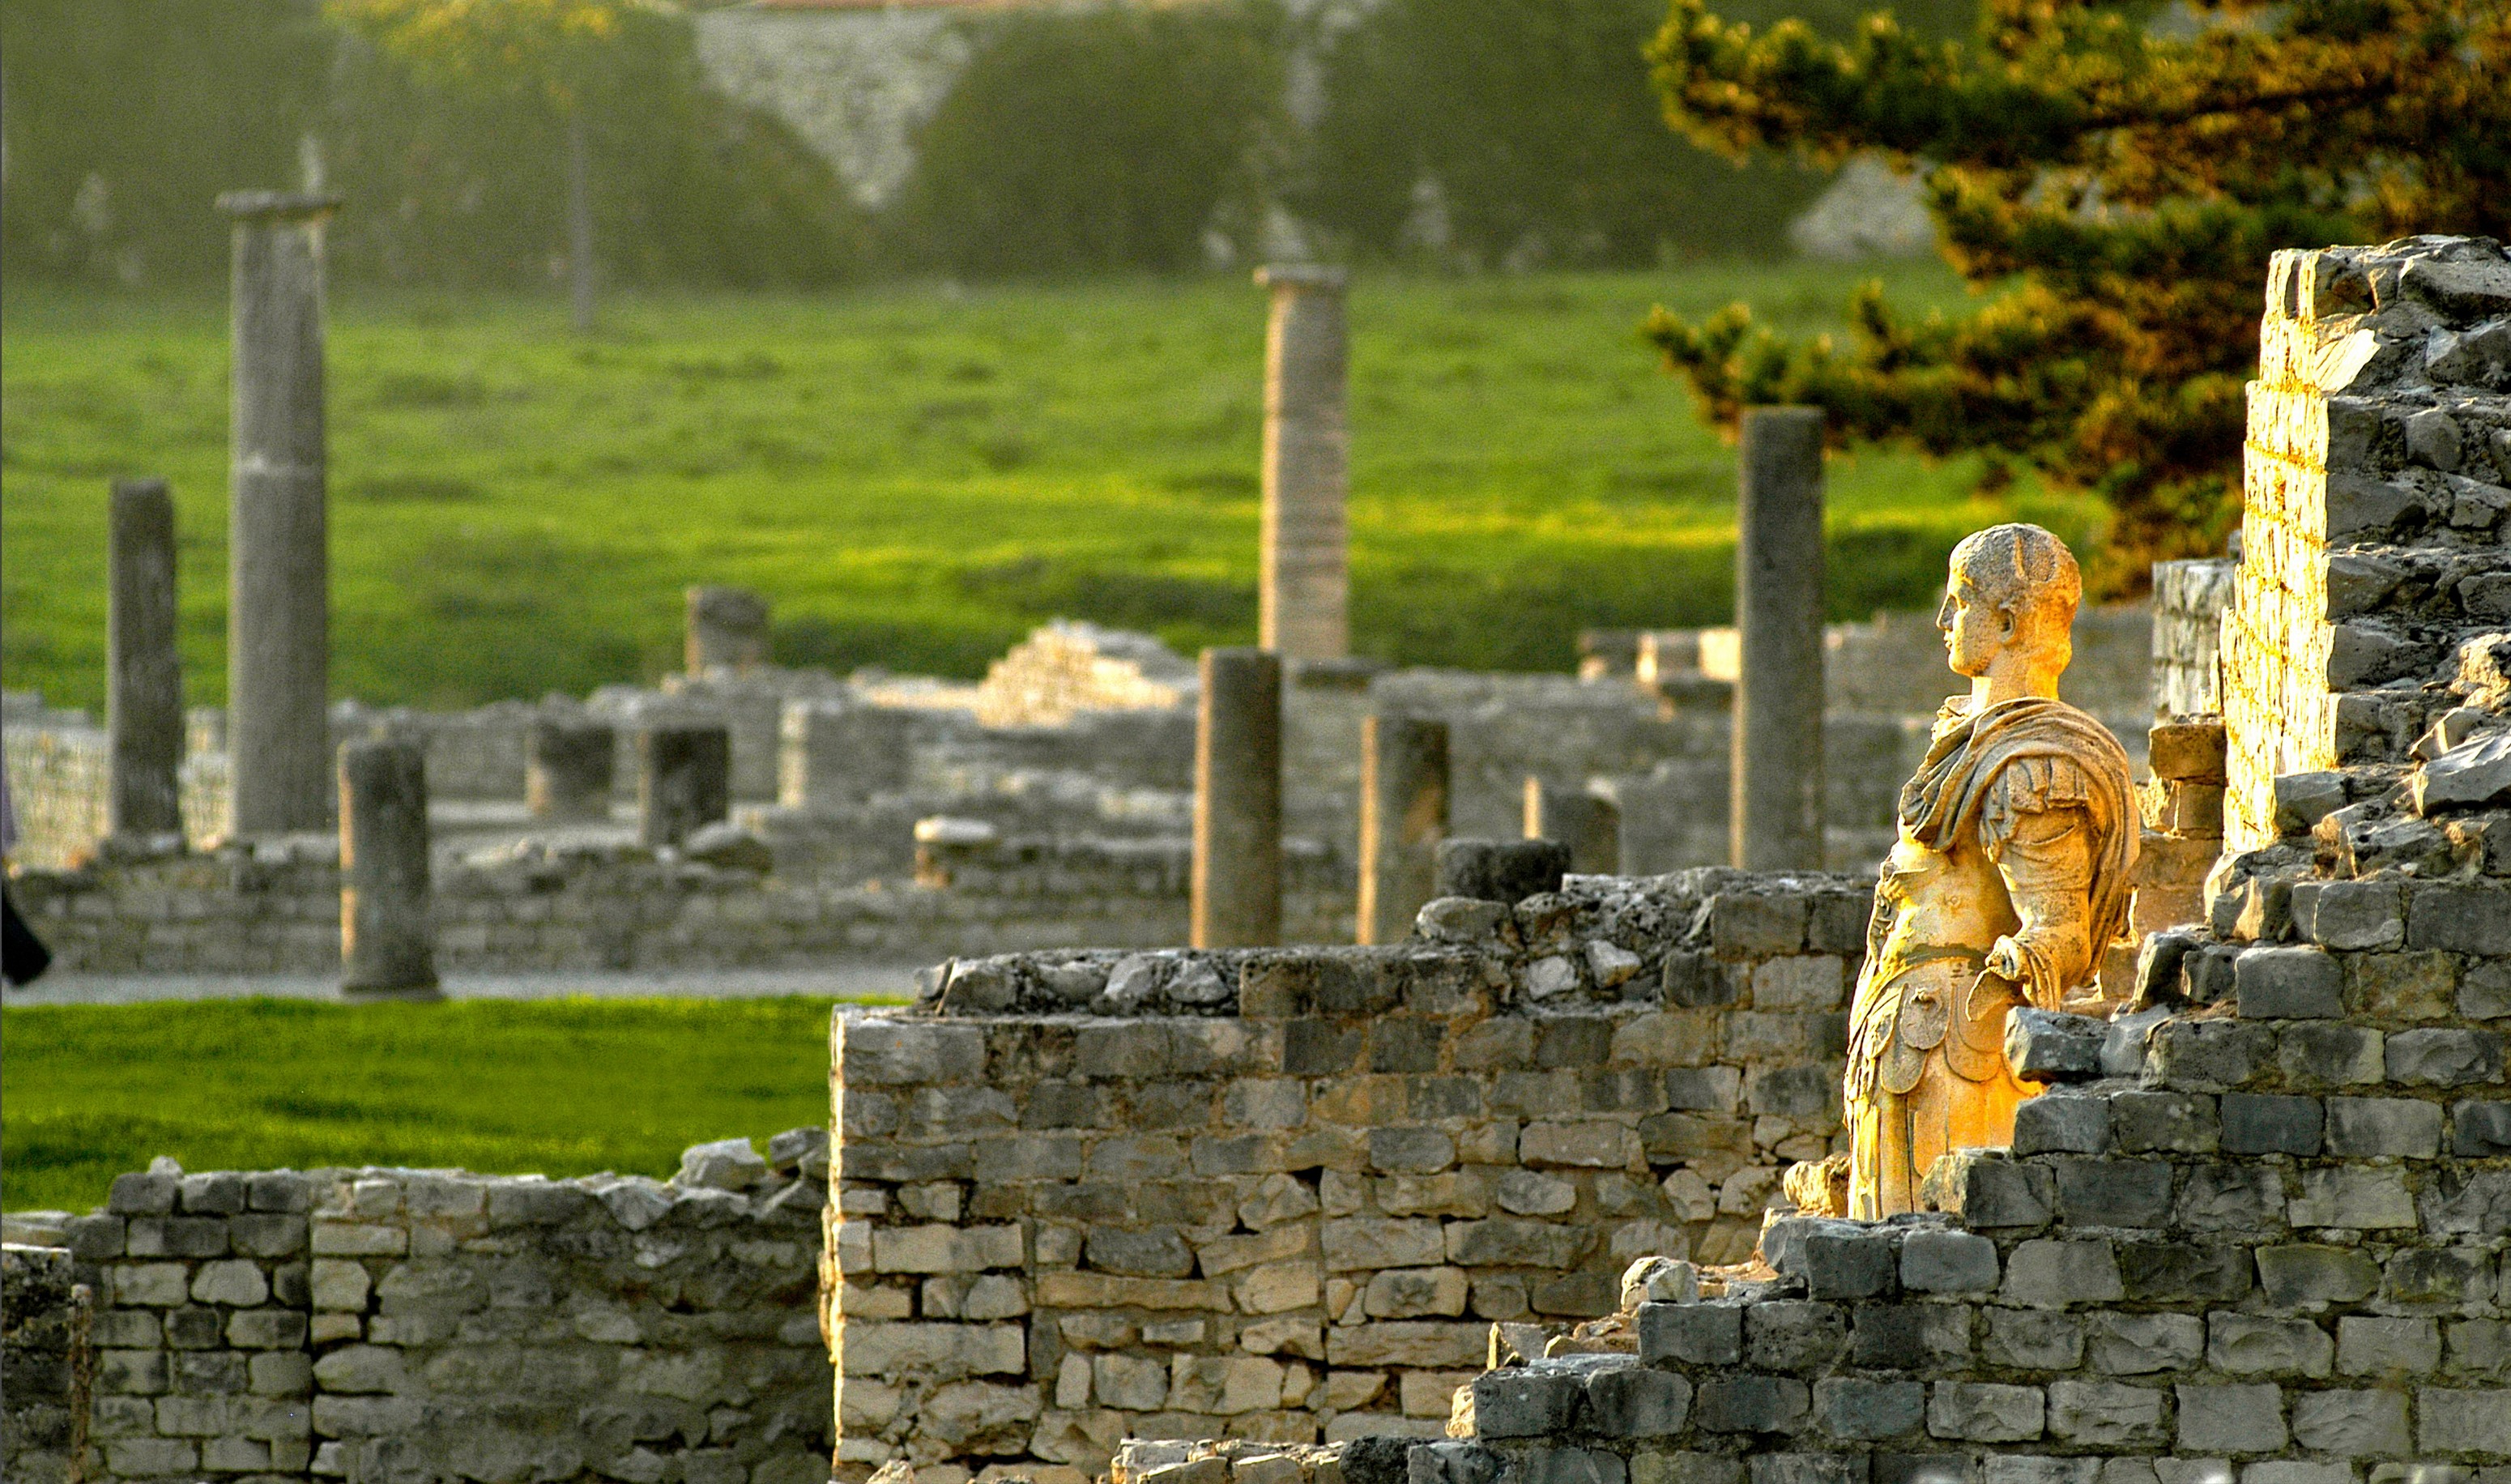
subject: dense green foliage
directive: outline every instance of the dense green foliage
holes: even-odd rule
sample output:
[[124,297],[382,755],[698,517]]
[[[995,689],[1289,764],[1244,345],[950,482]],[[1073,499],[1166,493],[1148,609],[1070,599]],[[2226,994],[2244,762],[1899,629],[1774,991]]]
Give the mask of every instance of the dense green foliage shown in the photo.
[[[324,20],[316,0],[12,0],[0,13],[0,87],[5,87],[9,164],[0,255],[11,273],[138,285],[212,281],[225,272],[228,234],[212,202],[221,189],[296,185],[312,139],[328,186],[352,204],[335,221],[328,246],[334,279],[459,286],[546,281],[564,246],[563,124],[544,96],[441,76]],[[630,282],[749,286],[828,282],[860,257],[860,232],[828,170],[770,117],[732,106],[703,87],[687,25],[659,13],[635,11],[579,90],[592,153],[593,210],[605,273]]]
[[387,1164],[566,1176],[607,1171],[668,1177],[688,1144],[732,1136],[766,1137],[828,1119],[829,999],[795,997],[737,999],[577,999],[354,1006],[265,999],[96,1006],[13,1007],[0,1012],[8,1074],[0,1101],[0,1201],[9,1209],[87,1209],[102,1202],[112,1178],[165,1153],[193,1170]]
[[1650,333],[1719,422],[1753,402],[1798,401],[1828,408],[1837,438],[1933,450],[1992,449],[2111,502],[2110,548],[2095,575],[2112,590],[2140,584],[2151,560],[2214,549],[2236,508],[2244,383],[2255,361],[2259,293],[2271,251],[2436,231],[2511,237],[2511,11],[2498,0],[2198,0],[2173,24],[2147,0],[1994,0],[1971,43],[1925,41],[1879,15],[1844,44],[1786,23],[1762,31],[1678,0],[1651,53],[1670,117],[1694,140],[1738,154],[1778,145],[1830,161],[1871,148],[1905,166],[1920,164],[1950,261],[1973,284],[2016,287],[1968,318],[1907,318],[1876,293],[1858,301],[1859,335],[1848,346],[1770,335],[1740,305],[1703,321],[1662,312]]
[[[344,294],[331,332],[333,686],[368,700],[451,705],[652,676],[674,661],[683,583],[737,581],[773,597],[785,659],[973,675],[1034,623],[1058,614],[1151,629],[1182,648],[1254,636],[1263,294],[1235,275],[1221,280],[799,295],[619,296],[595,341],[570,340],[555,302]],[[1580,626],[1724,622],[1730,607],[1733,456],[1649,368],[1631,327],[1652,300],[1700,314],[1751,288],[1785,330],[1834,329],[1848,271],[1811,266],[1482,279],[1360,277],[1351,297],[1355,639],[1371,655],[1481,667],[1567,668]],[[160,303],[24,286],[6,296],[0,378],[0,676],[72,705],[101,698],[105,482],[115,473],[165,473],[178,501],[186,689],[202,705],[222,697],[226,418],[224,308],[214,295]],[[1830,607],[1836,617],[1926,602],[1950,544],[1969,527],[2019,511],[2085,536],[2091,503],[1962,498],[1976,466],[1878,455],[1834,461]],[[1896,293],[1951,304],[1959,286],[1939,264],[1894,270]]]
[[[1778,252],[1787,221],[1818,193],[1826,176],[1777,159],[1730,163],[1669,133],[1639,58],[1664,17],[1660,0],[1548,0],[1542,4],[1492,4],[1487,0],[1386,0],[1321,37],[1323,111],[1292,199],[1361,255],[1430,255],[1472,264],[1648,264],[1672,255]],[[1758,13],[1797,15],[1835,25],[1848,19],[1847,0],[1745,0]],[[1919,0],[1902,11],[1918,28],[1957,28],[1966,21],[1968,0]],[[1444,235],[1445,254],[1424,251]]]
[[899,261],[971,275],[1062,272],[1123,266],[1173,272],[1202,263],[1207,226],[1225,220],[1252,243],[1264,153],[1280,145],[1286,20],[1277,5],[1235,0],[1222,4],[1016,14],[968,27],[975,51],[966,70],[917,137],[915,171],[883,229]]

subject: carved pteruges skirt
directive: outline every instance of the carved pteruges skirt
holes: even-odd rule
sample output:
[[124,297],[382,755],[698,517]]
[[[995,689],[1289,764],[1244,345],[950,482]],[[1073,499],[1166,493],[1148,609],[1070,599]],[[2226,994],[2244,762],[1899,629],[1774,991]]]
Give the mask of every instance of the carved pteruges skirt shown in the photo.
[[1868,958],[1852,1007],[1844,1093],[1851,1151],[1848,1216],[1868,1221],[1920,1208],[1918,1186],[1937,1157],[1956,1150],[2008,1145],[2018,1103],[2039,1090],[2015,1078],[2001,1048],[2008,1010],[2025,1001],[2013,983],[1982,970],[1986,952],[2014,919],[1990,862],[1972,849],[1945,855],[1903,839],[1878,887]]

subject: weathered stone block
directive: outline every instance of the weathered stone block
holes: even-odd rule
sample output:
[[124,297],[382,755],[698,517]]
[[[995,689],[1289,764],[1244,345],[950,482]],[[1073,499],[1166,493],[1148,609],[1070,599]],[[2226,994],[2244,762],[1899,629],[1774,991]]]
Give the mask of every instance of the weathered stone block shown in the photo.
[[2115,1301],[2125,1296],[2113,1247],[2106,1239],[2031,1239],[2019,1244],[2008,1259],[2005,1280],[1999,1295],[2005,1302],[2033,1308],[2063,1308],[2072,1304]]
[[1988,1331],[1981,1355],[1989,1365],[2027,1370],[2072,1370],[2081,1364],[2083,1349],[2082,1323],[2071,1315],[2052,1310],[1989,1308],[1983,1311]]
[[1810,1389],[1804,1382],[1793,1378],[1752,1374],[1719,1376],[1700,1383],[1694,1400],[1695,1425],[1705,1431],[1723,1433],[1792,1433],[1802,1429],[1809,1417],[1811,1405]]
[[1646,1361],[1673,1360],[1691,1364],[1720,1366],[1741,1364],[1743,1353],[1743,1307],[1724,1304],[1648,1304],[1642,1305],[1637,1312],[1640,1354]]
[[2199,1093],[2145,1091],[2121,1092],[2110,1099],[2113,1145],[2123,1152],[2158,1152],[2199,1153],[2216,1152],[2220,1143],[2220,1127],[2215,1097]]
[[2234,970],[2238,1012],[2243,1019],[2335,1018],[2343,1014],[2341,971],[2337,960],[2325,951],[2314,947],[2253,948],[2242,953],[2235,961]]
[[2399,1378],[2427,1375],[2439,1369],[2441,1357],[2440,1327],[2434,1319],[2347,1314],[2338,1319],[2337,1339],[2337,1370],[2343,1375]]
[[2347,1025],[2301,1022],[2285,1026],[2277,1037],[2275,1065],[2287,1079],[2306,1087],[2341,1086],[2379,1082],[2386,1076],[2383,1038],[2378,1031]]
[[1813,1370],[1827,1366],[1842,1349],[1846,1335],[1846,1314],[1834,1304],[1783,1301],[1768,1301],[1745,1307],[1745,1363],[1758,1368],[1786,1371]]
[[2485,1157],[2511,1154],[2511,1102],[2470,1100],[2453,1103],[2451,1113],[2453,1152],[2465,1157]]
[[2161,1227],[2171,1211],[2172,1167],[2165,1162],[2067,1156],[2050,1162],[2057,1178],[2060,1215],[2065,1222],[2077,1227]]
[[2473,1453],[2498,1456],[2511,1455],[2511,1408],[2504,1408],[2499,1388],[2458,1389],[2421,1386],[2416,1390],[2417,1447],[2424,1453]]
[[2179,1417],[2178,1443],[2183,1450],[2200,1453],[2269,1453],[2282,1450],[2288,1442],[2280,1388],[2273,1385],[2182,1385],[2175,1386]]
[[2097,1312],[2088,1316],[2088,1359],[2095,1370],[2108,1375],[2143,1375],[2192,1368],[2202,1356],[2205,1339],[2204,1324],[2195,1314]]
[[2296,1445],[2306,1450],[2348,1458],[2398,1457],[2411,1451],[2406,1395],[2396,1391],[2357,1390],[2298,1392],[2293,1399],[2291,1425]]
[[1989,1240],[1965,1231],[1922,1230],[1911,1232],[1901,1245],[1899,1274],[1903,1286],[1913,1291],[1929,1293],[1988,1292],[1997,1285],[2000,1270],[1995,1246]]
[[1924,1384],[1912,1381],[1883,1381],[1835,1377],[1816,1381],[1812,1397],[1816,1416],[1821,1427],[1835,1437],[1853,1440],[1881,1440],[1917,1433],[1924,1425],[1926,1398]]
[[2438,1152],[2444,1124],[2440,1104],[2409,1099],[2331,1097],[2327,1102],[2327,1152],[2346,1157],[2388,1156],[2428,1158]]
[[2386,1058],[2389,1080],[2410,1085],[2453,1086],[2500,1080],[2503,1067],[2502,1041],[2499,1034],[2484,1031],[2452,1028],[2412,1030],[2390,1034],[2386,1038]]
[[2164,1418],[2164,1393],[2159,1387],[2064,1380],[2051,1383],[2047,1390],[2047,1431],[2051,1437],[2082,1446],[2103,1447],[2147,1446],[2162,1443],[2169,1436]]
[[1972,1308],[1959,1304],[1907,1304],[1903,1305],[1861,1305],[1853,1312],[1850,1347],[1851,1361],[1858,1366],[1901,1370],[1922,1370],[1966,1367],[1972,1355]]
[[1801,1243],[1799,1269],[1812,1298],[1820,1300],[1862,1299],[1889,1293],[1895,1283],[1898,1265],[1892,1244],[1882,1231],[1855,1232],[1817,1230],[1808,1233]]
[[2024,1101],[2016,1110],[2012,1151],[2018,1156],[2050,1152],[2100,1153],[2106,1148],[2110,1138],[2109,1105],[2105,1098],[2053,1092]]
[[1605,1437],[1640,1438],[1671,1436],[1683,1430],[1688,1421],[1692,1395],[1691,1383],[1682,1377],[1639,1365],[1600,1367],[1586,1377],[1586,1413],[1590,1426]]
[[2287,1244],[2261,1247],[2256,1253],[2260,1286],[2269,1304],[2278,1308],[2306,1312],[2320,1311],[2333,1305],[2357,1303],[2377,1290],[2380,1275],[2377,1266],[2360,1252],[2345,1248],[2308,1244]]
[[2313,1321],[2218,1311],[2208,1316],[2208,1362],[2216,1369],[2233,1375],[2288,1374],[2318,1378],[2329,1376],[2334,1364],[2334,1341]]
[[2300,1173],[2301,1192],[2287,1204],[2288,1219],[2298,1228],[2324,1228],[2357,1230],[2415,1227],[2414,1205],[2400,1169],[2339,1166],[2306,1169]]
[[2174,1222],[2185,1229],[2254,1234],[2280,1229],[2284,1221],[2285,1197],[2281,1176],[2275,1166],[2254,1162],[2192,1165],[2186,1168],[2174,1211]]
[[2251,1290],[2252,1259],[2247,1246],[2206,1243],[2183,1239],[2121,1241],[2117,1249],[2119,1268],[2129,1300],[2141,1303],[2236,1302]]
[[2045,1425],[2046,1400],[2040,1387],[1969,1382],[1937,1382],[1931,1389],[1927,1419],[1928,1431],[1935,1437],[1976,1442],[2007,1442],[2039,1438]]

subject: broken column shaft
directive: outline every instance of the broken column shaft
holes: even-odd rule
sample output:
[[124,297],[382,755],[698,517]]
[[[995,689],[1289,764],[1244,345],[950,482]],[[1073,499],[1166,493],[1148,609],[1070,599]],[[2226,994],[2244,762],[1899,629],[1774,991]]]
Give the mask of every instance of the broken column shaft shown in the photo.
[[681,844],[697,828],[725,819],[729,803],[729,732],[722,724],[652,724],[637,732],[637,812],[639,843],[648,848]]
[[164,479],[116,480],[111,488],[108,556],[108,694],[109,774],[107,833],[130,842],[152,837],[182,837],[179,773],[185,746],[185,722],[179,661],[175,534],[170,488]]
[[414,741],[374,739],[347,742],[337,750],[341,866],[342,990],[349,996],[440,997],[433,958],[434,932],[423,744]]
[[1346,341],[1343,270],[1312,266],[1276,266],[1257,270],[1256,281],[1271,292],[1265,374],[1259,591],[1259,644],[1286,658],[1337,659],[1348,653]]
[[1195,801],[1191,878],[1191,945],[1199,948],[1255,947],[1278,944],[1281,934],[1281,663],[1276,655],[1259,649],[1217,648],[1203,650],[1195,759]]
[[1363,720],[1357,939],[1362,945],[1400,942],[1410,934],[1418,911],[1434,894],[1438,843],[1447,837],[1449,809],[1449,728],[1444,722],[1422,718],[1371,715]]
[[1736,610],[1741,659],[1733,709],[1730,799],[1731,865],[1748,870],[1819,869],[1823,862],[1824,758],[1822,410],[1810,407],[1749,408],[1743,416],[1739,482]]
[[233,220],[230,579],[228,722],[233,783],[232,832],[240,836],[326,829],[330,822],[330,751],[328,715],[328,579],[323,237],[334,198],[258,191],[228,193],[217,204]]

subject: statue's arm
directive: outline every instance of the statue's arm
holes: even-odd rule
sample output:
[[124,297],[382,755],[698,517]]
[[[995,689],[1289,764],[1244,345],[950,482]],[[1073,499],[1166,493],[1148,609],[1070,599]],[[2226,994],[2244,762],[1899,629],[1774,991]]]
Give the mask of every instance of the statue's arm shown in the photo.
[[2066,989],[2085,981],[2093,970],[2096,948],[2091,941],[2092,828],[2084,810],[2073,806],[2016,813],[2001,840],[1991,839],[1989,851],[2003,879],[2020,925],[1992,946],[1985,966],[2019,985],[2031,1003],[2052,1010],[2060,1008]]

